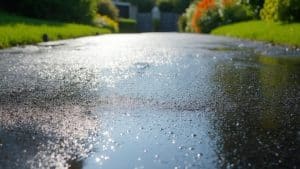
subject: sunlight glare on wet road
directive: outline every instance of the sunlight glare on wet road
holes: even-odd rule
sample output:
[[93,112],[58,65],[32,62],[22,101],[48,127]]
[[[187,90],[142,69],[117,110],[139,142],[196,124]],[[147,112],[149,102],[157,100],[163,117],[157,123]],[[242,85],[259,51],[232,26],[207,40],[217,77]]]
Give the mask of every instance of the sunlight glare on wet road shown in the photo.
[[29,46],[0,50],[0,146],[0,169],[29,168],[114,169],[118,168],[131,169],[154,169],[243,168],[299,168],[299,130],[298,126],[300,107],[300,55],[299,50],[259,43],[205,35],[169,33],[150,33],[148,34],[132,34],[108,35],[45,43]]

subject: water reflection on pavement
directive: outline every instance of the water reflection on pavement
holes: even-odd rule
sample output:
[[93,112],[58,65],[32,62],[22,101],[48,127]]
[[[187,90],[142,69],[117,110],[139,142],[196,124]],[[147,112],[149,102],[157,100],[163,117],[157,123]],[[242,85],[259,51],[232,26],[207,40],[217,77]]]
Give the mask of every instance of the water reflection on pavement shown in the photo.
[[21,47],[0,51],[0,89],[0,168],[56,168],[91,169],[102,168],[106,169],[127,168],[172,168],[176,169],[187,168],[298,168],[300,160],[298,156],[300,136],[299,125],[300,99],[300,50],[219,37],[188,34],[157,34],[110,35],[47,43],[36,46]]

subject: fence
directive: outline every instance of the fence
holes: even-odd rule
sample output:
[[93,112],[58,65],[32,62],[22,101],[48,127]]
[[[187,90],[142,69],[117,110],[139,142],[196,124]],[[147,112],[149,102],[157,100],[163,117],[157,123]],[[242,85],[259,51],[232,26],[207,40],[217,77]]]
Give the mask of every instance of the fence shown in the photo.
[[[166,13],[162,12],[161,15],[159,30],[161,32],[171,32],[178,31],[177,26],[177,21],[179,17],[179,15],[175,13]],[[153,30],[152,20],[152,16],[151,13],[138,13],[137,16],[137,28],[139,32],[152,32]]]
[[138,13],[137,16],[137,28],[138,32],[151,32],[152,30],[152,18],[151,13]]

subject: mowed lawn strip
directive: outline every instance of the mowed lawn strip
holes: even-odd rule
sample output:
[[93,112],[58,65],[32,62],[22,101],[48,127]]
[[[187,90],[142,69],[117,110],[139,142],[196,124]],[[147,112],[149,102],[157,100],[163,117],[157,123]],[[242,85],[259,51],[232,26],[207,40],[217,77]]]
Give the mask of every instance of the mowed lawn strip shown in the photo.
[[57,22],[41,20],[37,19],[33,19],[25,17],[12,15],[0,11],[0,48],[5,48],[18,45],[31,44],[41,42],[43,41],[43,35],[46,34],[49,40],[55,40],[71,38],[93,35],[99,34],[110,33],[110,30],[102,28],[95,27],[87,25],[68,23]]
[[283,23],[279,23],[260,21],[250,21],[246,22],[241,22],[239,23],[222,26],[213,30],[211,33],[215,35],[222,35],[227,36],[247,39],[254,40],[269,42],[276,44],[279,44],[295,46],[300,47],[300,23],[291,23],[287,24]]

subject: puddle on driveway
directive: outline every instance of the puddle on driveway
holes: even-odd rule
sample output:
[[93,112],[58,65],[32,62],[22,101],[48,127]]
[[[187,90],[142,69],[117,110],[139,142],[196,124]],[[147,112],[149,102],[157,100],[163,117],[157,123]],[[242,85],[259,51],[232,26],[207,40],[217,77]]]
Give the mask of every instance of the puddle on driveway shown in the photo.
[[[296,155],[299,151],[299,142],[300,138],[298,125],[300,108],[300,93],[299,89],[300,83],[300,57],[277,57],[257,55],[241,56],[237,53],[229,59],[207,60],[190,61],[189,65],[184,66],[186,62],[185,57],[175,61],[184,68],[174,72],[172,65],[157,66],[152,70],[146,71],[144,77],[136,76],[118,81],[114,89],[120,94],[133,97],[139,95],[139,99],[126,98],[117,96],[107,99],[105,107],[98,106],[95,111],[101,120],[100,127],[102,132],[99,137],[100,142],[95,145],[94,153],[88,158],[83,161],[83,169],[89,169],[102,168],[106,169],[121,168],[155,168],[159,169],[172,168],[288,168],[297,168],[300,159]],[[156,70],[160,70],[163,78],[154,75]],[[186,77],[194,80],[185,80]]]
[[95,145],[95,153],[83,162],[83,168],[176,168],[182,168],[186,167],[193,168],[206,168],[214,166],[216,161],[215,146],[214,140],[209,137],[210,129],[209,121],[203,112],[177,111],[172,110],[156,109],[149,107],[134,107],[130,108],[124,108],[109,110],[111,108],[99,108],[97,111],[101,112],[100,118],[103,119],[101,127],[104,129],[100,136],[100,140],[104,140]]
[[[8,169],[13,168],[65,168],[78,169],[155,168],[159,169],[174,168],[180,169],[219,168],[298,168],[300,160],[298,156],[300,136],[299,126],[300,98],[300,53],[296,50],[287,50],[281,47],[211,36],[201,36],[190,34],[133,34],[131,35],[110,35],[65,41],[63,46],[57,46],[50,51],[44,47],[37,47],[38,51],[18,48],[15,54],[13,49],[0,52],[0,125],[0,168]],[[238,46],[244,44],[237,50],[229,46]],[[82,50],[72,50],[78,46]]]

